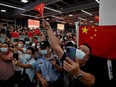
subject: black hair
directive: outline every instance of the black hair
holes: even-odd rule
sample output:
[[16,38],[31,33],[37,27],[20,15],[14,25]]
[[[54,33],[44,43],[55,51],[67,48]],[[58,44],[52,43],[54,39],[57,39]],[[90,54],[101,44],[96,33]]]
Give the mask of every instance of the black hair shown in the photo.
[[24,45],[25,43],[25,41],[24,40],[21,40],[19,41],[23,42]]
[[88,47],[90,51],[91,54],[92,50],[89,44],[84,43],[81,45],[84,45]]
[[34,56],[35,51],[34,48],[30,47],[28,47],[27,50],[31,50],[31,51]]
[[35,45],[35,51],[38,52],[37,44],[41,42],[37,42]]
[[89,58],[93,57],[92,56],[92,50],[90,45],[85,43],[81,44],[84,45],[88,47],[90,51]]
[[11,46],[6,42],[1,43],[3,44],[7,44],[9,48]]
[[27,36],[26,38],[25,36],[24,41],[30,41],[30,40]]
[[71,42],[67,42],[66,47],[68,46],[72,46],[73,48],[74,44]]
[[14,42],[19,42],[19,39],[14,39]]

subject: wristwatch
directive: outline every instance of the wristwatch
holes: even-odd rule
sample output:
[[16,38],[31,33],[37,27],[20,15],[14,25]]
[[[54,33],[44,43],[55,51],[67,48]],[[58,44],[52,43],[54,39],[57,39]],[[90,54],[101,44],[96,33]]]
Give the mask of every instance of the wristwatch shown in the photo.
[[75,79],[79,79],[79,81],[82,77],[82,73],[81,73],[76,76],[74,76]]

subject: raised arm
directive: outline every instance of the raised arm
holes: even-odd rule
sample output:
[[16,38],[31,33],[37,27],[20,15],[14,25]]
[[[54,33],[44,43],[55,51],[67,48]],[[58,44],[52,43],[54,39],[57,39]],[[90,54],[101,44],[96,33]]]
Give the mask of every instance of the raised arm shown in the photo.
[[63,56],[64,52],[61,47],[60,48],[59,42],[57,38],[54,34],[52,29],[50,25],[47,21],[43,20],[42,25],[43,23],[43,26],[46,30],[51,44],[51,46],[58,56],[60,58]]

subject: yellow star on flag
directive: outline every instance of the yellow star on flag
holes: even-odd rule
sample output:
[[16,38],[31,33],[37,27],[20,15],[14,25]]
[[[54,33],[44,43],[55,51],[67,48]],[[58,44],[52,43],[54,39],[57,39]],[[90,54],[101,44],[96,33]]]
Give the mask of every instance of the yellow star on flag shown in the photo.
[[40,8],[37,9],[40,10]]
[[87,35],[88,30],[85,26],[83,29],[82,27],[82,33],[86,33]]
[[94,34],[94,38],[95,37],[98,35]]
[[89,37],[92,39],[93,39],[93,37]]

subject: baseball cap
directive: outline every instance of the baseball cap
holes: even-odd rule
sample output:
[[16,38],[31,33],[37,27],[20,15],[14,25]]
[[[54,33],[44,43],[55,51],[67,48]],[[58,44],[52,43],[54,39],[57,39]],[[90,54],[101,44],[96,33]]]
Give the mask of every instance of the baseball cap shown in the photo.
[[50,43],[47,41],[43,41],[41,42],[40,43],[40,48],[42,49],[46,49],[46,47],[50,47]]
[[27,36],[26,38],[25,36],[24,41],[30,41],[30,40]]

